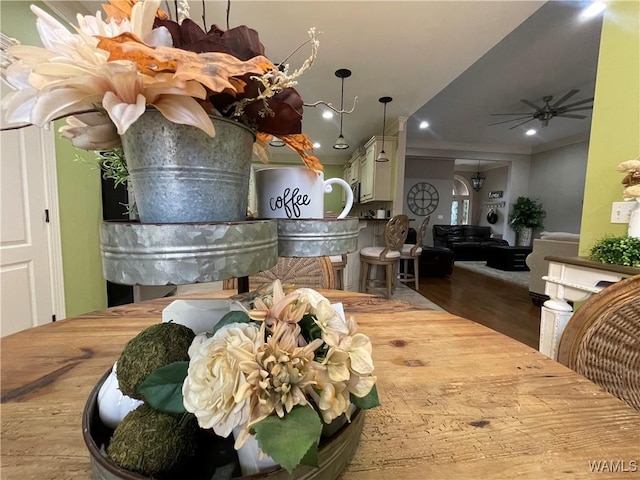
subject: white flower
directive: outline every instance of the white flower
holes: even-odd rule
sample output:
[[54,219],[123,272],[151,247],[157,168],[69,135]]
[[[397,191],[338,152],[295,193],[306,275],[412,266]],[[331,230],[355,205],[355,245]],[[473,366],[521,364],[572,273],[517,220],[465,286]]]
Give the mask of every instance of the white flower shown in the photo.
[[59,129],[60,134],[65,138],[70,139],[75,147],[87,150],[95,150],[115,148],[121,144],[120,139],[115,126],[107,115],[99,112],[91,112],[89,113],[67,117],[66,124]]
[[249,418],[249,387],[245,375],[241,370],[235,356],[228,354],[231,350],[244,352],[251,357],[263,343],[261,330],[254,324],[245,323],[241,324],[231,324],[221,329],[211,338],[206,338],[206,334],[197,335],[189,350],[190,360],[187,377],[183,385],[184,408],[195,415],[200,426],[205,429],[213,428],[217,435],[227,437],[235,427],[246,424]]

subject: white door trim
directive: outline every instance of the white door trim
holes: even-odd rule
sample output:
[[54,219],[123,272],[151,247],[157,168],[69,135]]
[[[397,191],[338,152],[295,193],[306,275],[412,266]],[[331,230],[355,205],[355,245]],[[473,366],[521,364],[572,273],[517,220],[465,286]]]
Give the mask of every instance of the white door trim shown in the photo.
[[62,244],[60,226],[60,217],[58,195],[57,173],[55,139],[55,134],[52,126],[46,129],[41,129],[43,167],[45,172],[46,194],[49,216],[48,242],[50,263],[52,305],[57,321],[66,317],[66,307],[64,293],[64,284],[62,254]]

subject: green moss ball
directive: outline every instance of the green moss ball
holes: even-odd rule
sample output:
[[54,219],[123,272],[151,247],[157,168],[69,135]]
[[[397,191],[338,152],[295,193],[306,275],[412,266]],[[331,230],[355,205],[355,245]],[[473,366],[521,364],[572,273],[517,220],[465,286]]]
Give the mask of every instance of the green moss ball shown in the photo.
[[130,397],[142,400],[137,388],[144,379],[158,368],[174,362],[189,360],[188,349],[194,339],[195,335],[191,329],[179,324],[167,322],[154,325],[144,330],[127,343],[117,363],[117,374],[119,386],[122,393]]
[[135,410],[129,413],[117,427],[107,448],[107,456],[121,468],[155,478],[160,478],[177,469],[195,455],[196,450],[197,426],[194,417],[190,416],[185,419],[181,416],[160,412],[144,404]]

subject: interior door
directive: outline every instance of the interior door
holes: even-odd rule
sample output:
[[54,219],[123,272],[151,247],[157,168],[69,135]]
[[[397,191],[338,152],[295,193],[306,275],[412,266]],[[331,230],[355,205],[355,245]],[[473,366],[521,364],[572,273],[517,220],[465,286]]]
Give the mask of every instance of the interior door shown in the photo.
[[[51,217],[52,211],[47,212],[48,206],[49,183],[47,179],[47,171],[55,166],[53,131],[32,126],[17,130],[3,131],[1,135],[0,194],[0,332],[2,336],[34,326],[51,322],[55,315],[54,300],[59,294],[55,289],[63,287],[54,283],[51,255],[57,255],[51,241],[53,224],[47,221],[47,216]],[[58,312],[58,317],[64,317],[63,312]]]

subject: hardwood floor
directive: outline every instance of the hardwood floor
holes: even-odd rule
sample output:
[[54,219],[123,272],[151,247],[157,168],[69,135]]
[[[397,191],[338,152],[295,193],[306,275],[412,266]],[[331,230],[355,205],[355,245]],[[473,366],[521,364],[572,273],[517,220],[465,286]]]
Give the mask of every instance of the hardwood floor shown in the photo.
[[437,278],[420,278],[420,294],[452,313],[484,325],[534,348],[538,349],[540,321],[540,308],[533,305],[528,294],[528,289],[454,266],[453,274],[449,277]]

